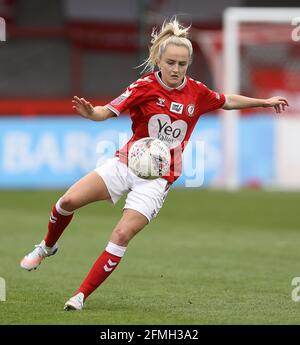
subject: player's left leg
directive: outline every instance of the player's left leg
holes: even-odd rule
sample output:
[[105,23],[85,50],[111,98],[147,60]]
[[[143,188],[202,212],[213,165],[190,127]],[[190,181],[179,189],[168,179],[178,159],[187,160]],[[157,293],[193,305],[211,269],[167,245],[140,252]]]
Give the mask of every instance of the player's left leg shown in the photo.
[[86,278],[84,280],[75,294],[71,299],[66,302],[64,310],[82,310],[84,301],[115,269],[125,253],[128,244],[131,239],[148,224],[148,219],[138,211],[129,208],[124,210],[122,217],[114,229],[106,248],[98,258],[92,267]]

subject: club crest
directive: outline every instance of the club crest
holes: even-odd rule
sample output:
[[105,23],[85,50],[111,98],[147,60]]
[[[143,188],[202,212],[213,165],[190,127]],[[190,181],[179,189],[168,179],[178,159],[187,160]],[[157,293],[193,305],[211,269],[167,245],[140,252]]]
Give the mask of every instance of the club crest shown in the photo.
[[190,117],[192,117],[194,113],[195,107],[195,105],[193,104],[189,104],[187,107],[187,115]]

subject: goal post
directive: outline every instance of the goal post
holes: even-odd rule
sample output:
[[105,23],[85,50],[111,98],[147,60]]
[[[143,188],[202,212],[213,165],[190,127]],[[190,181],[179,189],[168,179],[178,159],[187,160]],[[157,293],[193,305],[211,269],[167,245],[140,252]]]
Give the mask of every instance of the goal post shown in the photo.
[[[238,8],[232,7],[225,10],[223,14],[223,74],[223,89],[225,94],[237,94],[241,93],[241,44],[247,43],[247,38],[251,40],[251,36],[241,31],[242,24],[258,24],[258,26],[264,24],[286,24],[285,30],[289,30],[290,35],[289,39],[292,43],[293,19],[300,17],[300,8]],[[229,190],[235,190],[240,186],[239,175],[238,148],[238,130],[239,112],[235,110],[226,113],[223,117],[224,157],[224,186]],[[268,43],[277,42],[280,38],[268,32]],[[257,29],[256,35],[263,33],[264,28],[262,26]],[[258,37],[260,44],[264,44],[264,37]],[[285,41],[287,39],[285,32]],[[300,45],[300,41],[296,43]],[[260,98],[264,98],[263,94]],[[300,86],[298,91],[300,92]]]

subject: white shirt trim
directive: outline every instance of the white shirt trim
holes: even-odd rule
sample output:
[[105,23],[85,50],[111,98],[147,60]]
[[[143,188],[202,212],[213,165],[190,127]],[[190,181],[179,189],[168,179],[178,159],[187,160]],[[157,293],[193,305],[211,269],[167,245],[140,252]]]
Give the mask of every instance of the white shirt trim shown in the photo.
[[115,109],[112,105],[108,104],[106,105],[105,106],[105,107],[112,111],[114,113],[118,116],[120,115],[120,113],[116,108]]
[[159,71],[157,71],[156,73],[155,71],[155,76],[160,85],[164,88],[169,91],[176,90],[180,90],[185,87],[186,83],[187,83],[187,79],[185,75],[183,82],[177,87],[175,88],[170,87],[163,82],[159,75]]
[[224,93],[225,102],[223,104],[221,108],[222,108],[222,110],[225,105],[227,101],[227,98],[225,94]]

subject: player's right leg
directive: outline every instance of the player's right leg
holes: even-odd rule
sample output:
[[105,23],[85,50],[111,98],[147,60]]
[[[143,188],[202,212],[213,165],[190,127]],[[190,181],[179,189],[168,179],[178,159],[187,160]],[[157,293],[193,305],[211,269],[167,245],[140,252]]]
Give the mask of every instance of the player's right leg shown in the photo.
[[44,239],[40,244],[36,245],[34,250],[25,256],[20,263],[21,267],[29,271],[38,267],[45,257],[54,255],[57,251],[58,248],[56,243],[59,238],[72,219],[74,211],[79,208],[92,202],[103,200],[110,200],[110,195],[102,178],[97,173],[93,171],[78,181],[61,197],[53,207],[48,224],[48,231]]

